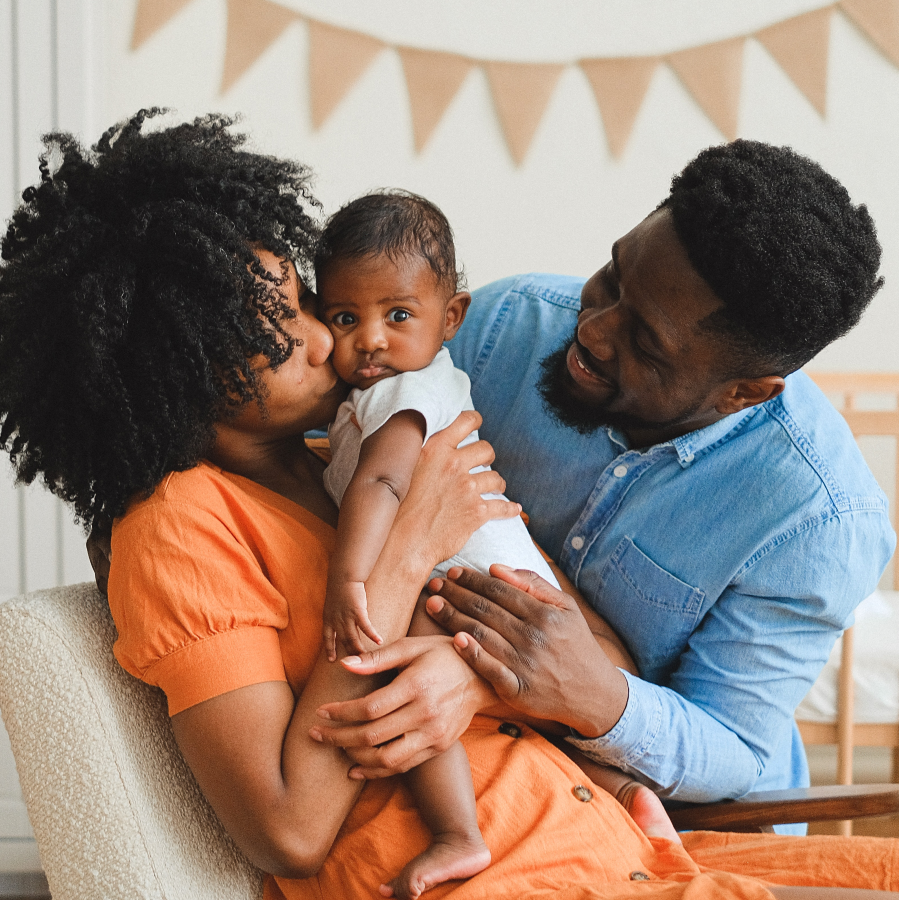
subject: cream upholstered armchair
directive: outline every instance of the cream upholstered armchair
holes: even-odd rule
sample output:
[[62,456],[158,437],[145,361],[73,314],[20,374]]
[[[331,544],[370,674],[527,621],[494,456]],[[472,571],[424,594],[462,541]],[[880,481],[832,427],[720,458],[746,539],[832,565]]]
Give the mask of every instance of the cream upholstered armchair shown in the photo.
[[91,583],[26,594],[0,605],[0,708],[10,736],[23,793],[54,900],[185,898],[192,900],[259,900],[263,878],[236,849],[199,791],[174,742],[162,693],[125,674],[111,654],[116,633],[105,600]]

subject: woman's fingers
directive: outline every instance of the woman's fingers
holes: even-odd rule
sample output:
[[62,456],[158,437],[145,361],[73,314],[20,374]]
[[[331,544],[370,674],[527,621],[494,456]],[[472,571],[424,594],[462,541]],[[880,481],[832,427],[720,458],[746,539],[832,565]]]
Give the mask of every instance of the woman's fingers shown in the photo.
[[308,732],[313,739],[343,748],[361,768],[353,771],[366,777],[379,777],[404,771],[449,747],[467,727],[474,713],[494,696],[492,691],[459,656],[451,646],[449,637],[428,636],[419,638],[405,638],[390,645],[341,661],[350,671],[366,674],[397,668],[401,669],[391,683],[360,699],[326,704],[318,709],[319,722]]
[[473,431],[477,430],[482,425],[482,417],[476,410],[463,410],[450,425],[433,435],[432,439],[437,439],[455,448]]

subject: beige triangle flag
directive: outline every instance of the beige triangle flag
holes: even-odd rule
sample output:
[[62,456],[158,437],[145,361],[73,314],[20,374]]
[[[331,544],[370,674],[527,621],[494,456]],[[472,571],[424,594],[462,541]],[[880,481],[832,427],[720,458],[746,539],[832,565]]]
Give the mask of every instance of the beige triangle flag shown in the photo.
[[560,64],[527,64],[485,61],[483,64],[490,84],[495,105],[503,132],[509,149],[516,163],[521,164],[527,152],[564,67]]
[[830,28],[833,7],[826,7],[775,24],[756,33],[756,37],[823,117],[826,111],[827,71]]
[[221,85],[221,93],[225,93],[256,61],[293,21],[297,21],[299,17],[296,13],[268,0],[227,0],[227,31],[225,57]]
[[894,64],[898,66],[898,33],[900,33],[900,6],[896,0],[841,0],[839,6]]
[[730,142],[737,136],[738,116],[741,85],[743,51],[745,38],[738,37],[670,54],[666,59],[687,89],[711,120]]
[[130,49],[133,51],[137,49],[179,12],[193,0],[138,0],[131,40]]
[[580,60],[579,64],[592,87],[602,119],[610,151],[615,158],[620,157],[626,145],[654,73],[660,61],[658,57],[636,57],[604,59]]
[[454,54],[403,47],[397,47],[405,74],[410,103],[415,147],[417,152],[422,150],[474,64],[471,59]]
[[337,106],[364,73],[384,45],[376,39],[361,33],[346,30],[309,20],[311,114],[313,127],[317,129],[322,126]]

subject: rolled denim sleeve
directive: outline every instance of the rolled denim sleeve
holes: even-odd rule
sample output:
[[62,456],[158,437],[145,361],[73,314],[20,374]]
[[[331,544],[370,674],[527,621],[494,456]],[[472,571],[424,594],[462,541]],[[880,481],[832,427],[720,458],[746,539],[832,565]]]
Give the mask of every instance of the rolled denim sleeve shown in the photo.
[[[767,768],[773,763],[775,776],[791,756],[786,741],[793,732],[792,717],[844,627],[852,623],[852,609],[877,586],[877,579],[893,548],[894,538],[882,511],[861,510],[818,523],[808,523],[772,542],[771,549],[749,564],[727,591],[711,606],[665,685],[652,684],[627,673],[629,696],[625,711],[611,731],[595,740],[571,736],[570,741],[594,760],[624,769],[665,797],[698,802],[740,796],[752,790],[765,790]],[[803,596],[787,596],[785,589],[803,581]]]

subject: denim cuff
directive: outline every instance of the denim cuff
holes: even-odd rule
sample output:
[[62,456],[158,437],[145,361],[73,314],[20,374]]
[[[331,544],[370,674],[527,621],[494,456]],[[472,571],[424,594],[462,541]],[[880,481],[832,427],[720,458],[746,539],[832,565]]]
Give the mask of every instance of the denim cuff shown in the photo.
[[[583,736],[573,729],[566,740],[597,762],[608,764],[622,768],[630,768],[639,761],[656,738],[662,723],[662,706],[654,686],[620,668],[628,682],[629,694],[625,709],[617,723],[604,735],[593,738]],[[652,778],[654,773],[647,773]]]

